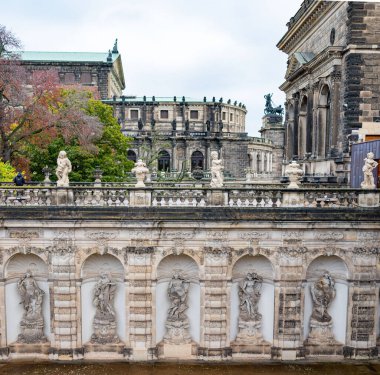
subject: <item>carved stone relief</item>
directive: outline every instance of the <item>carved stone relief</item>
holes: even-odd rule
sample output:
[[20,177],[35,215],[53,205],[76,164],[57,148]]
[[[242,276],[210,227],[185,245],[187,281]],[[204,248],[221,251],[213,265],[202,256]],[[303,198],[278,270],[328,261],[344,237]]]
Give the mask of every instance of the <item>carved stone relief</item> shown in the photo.
[[332,329],[333,325],[332,318],[328,312],[328,309],[336,294],[335,285],[335,281],[327,270],[318,280],[314,282],[310,289],[313,303],[313,308],[310,323],[310,330],[307,342],[308,345],[337,345]]
[[170,280],[167,292],[170,302],[170,306],[165,325],[167,331],[164,337],[164,342],[172,344],[182,344],[191,342],[191,337],[189,333],[189,326],[190,328],[189,320],[185,312],[188,309],[187,300],[190,284],[191,283],[178,273],[180,272],[175,272]]
[[42,310],[42,306],[44,294],[44,290],[40,289],[29,270],[24,276],[19,279],[17,286],[18,291],[21,297],[21,303],[24,309],[24,313],[20,325],[21,334],[20,332],[17,342],[30,344],[46,342],[48,340],[44,335],[44,320]]
[[94,290],[93,303],[96,307],[96,311],[93,323],[93,333],[90,342],[97,344],[116,344],[120,342],[120,340],[116,332],[117,328],[116,315],[113,304],[117,285],[115,282],[110,279],[106,272],[102,272],[95,286]]

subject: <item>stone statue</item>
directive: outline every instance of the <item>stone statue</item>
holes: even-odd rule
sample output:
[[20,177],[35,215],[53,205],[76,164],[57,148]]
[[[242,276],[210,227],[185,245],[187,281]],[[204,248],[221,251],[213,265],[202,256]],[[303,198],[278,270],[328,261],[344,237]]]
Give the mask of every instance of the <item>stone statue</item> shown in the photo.
[[149,169],[147,168],[145,163],[140,159],[137,159],[139,160],[135,163],[135,167],[131,170],[133,174],[134,173],[135,173],[137,181],[135,187],[145,187],[144,181],[146,177],[146,176],[149,172]]
[[289,183],[288,188],[291,188],[298,189],[299,187],[298,183],[301,177],[303,176],[304,172],[300,166],[296,161],[292,161],[286,168],[285,171],[285,175],[289,177],[290,185]]
[[189,326],[188,316],[184,313],[188,309],[187,300],[190,283],[186,280],[177,272],[175,272],[170,280],[167,293],[170,301],[170,307],[168,311],[168,314],[165,325],[167,329],[167,333],[164,337],[165,342],[173,344],[179,344],[191,342],[191,338],[188,332]]
[[65,151],[60,151],[58,156],[57,161],[56,175],[58,179],[57,182],[57,186],[60,187],[65,187],[69,186],[69,180],[68,175],[72,170],[72,166],[70,160],[68,159]]
[[327,270],[311,287],[310,290],[313,302],[313,308],[310,320],[310,331],[307,339],[305,345],[310,347],[323,346],[327,352],[331,351],[333,353],[342,345],[335,340],[332,328],[333,328],[333,322],[332,318],[328,312],[328,309],[336,294],[335,287],[335,281]]
[[313,309],[311,319],[317,322],[330,322],[332,319],[327,310],[335,296],[335,283],[329,272],[325,272],[311,287],[311,293],[313,301]]
[[211,181],[210,186],[214,188],[219,188],[223,187],[224,178],[223,175],[223,169],[224,169],[223,165],[223,161],[220,159],[218,159],[218,155],[217,151],[212,151],[211,154],[211,161],[212,159],[211,166]]
[[243,281],[239,284],[239,296],[240,304],[239,321],[238,325],[239,329],[236,339],[236,343],[240,344],[251,345],[268,346],[270,343],[265,342],[261,332],[262,316],[258,311],[258,305],[261,295],[261,291],[263,279],[254,271],[248,273]]
[[120,341],[116,332],[117,327],[116,322],[116,314],[113,305],[116,289],[116,283],[111,280],[107,274],[103,272],[95,285],[94,292],[93,303],[96,307],[96,311],[93,323],[93,330],[94,332],[91,338],[91,343],[103,344],[114,343],[118,343]]
[[258,303],[261,296],[262,278],[261,276],[254,272],[248,273],[243,283],[239,287],[240,309],[240,319],[247,321],[260,321],[262,317],[260,313],[258,313]]
[[32,276],[32,275],[28,270],[18,282],[17,287],[18,291],[21,296],[21,300],[20,304],[22,304],[24,309],[24,313],[20,324],[21,332],[18,337],[18,342],[25,343],[38,343],[47,341],[43,331],[44,327],[44,323],[42,307],[44,292],[38,285]]
[[364,176],[364,180],[361,184],[362,189],[375,189],[376,187],[374,180],[373,170],[378,166],[378,164],[374,159],[374,155],[371,151],[367,154],[367,158],[364,159],[365,163],[365,164],[362,169]]

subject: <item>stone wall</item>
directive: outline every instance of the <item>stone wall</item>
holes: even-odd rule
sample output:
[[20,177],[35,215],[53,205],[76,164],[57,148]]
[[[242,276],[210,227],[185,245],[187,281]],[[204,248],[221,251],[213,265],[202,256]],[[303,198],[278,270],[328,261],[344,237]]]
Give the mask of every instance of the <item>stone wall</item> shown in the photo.
[[[42,358],[65,360],[87,359],[122,360],[191,359],[221,359],[234,360],[264,358],[295,360],[301,358],[314,358],[325,355],[335,358],[372,358],[378,355],[379,274],[380,218],[378,209],[345,208],[333,209],[277,209],[275,215],[272,208],[197,208],[191,207],[131,208],[52,208],[48,211],[41,208],[9,208],[2,209],[0,233],[0,270],[3,277],[0,289],[5,308],[0,310],[1,352],[3,359]],[[26,343],[15,339],[20,331],[20,319],[23,310],[16,284],[27,270],[31,273],[40,288],[44,290],[43,309],[46,341]],[[185,311],[189,324],[190,341],[171,341],[161,335],[168,329],[164,319],[171,304],[167,290],[170,281],[176,271],[189,281],[189,295]],[[92,298],[96,282],[102,274],[107,274],[116,289],[114,304],[117,339],[101,342],[93,338],[95,309]],[[329,342],[311,330],[311,318],[314,304],[311,293],[312,287],[327,271],[335,283],[335,295],[327,309],[332,319]],[[253,272],[263,279],[263,285],[259,294],[258,313],[263,317],[252,324],[241,320],[241,295],[247,275]],[[13,304],[12,312],[7,306]]]

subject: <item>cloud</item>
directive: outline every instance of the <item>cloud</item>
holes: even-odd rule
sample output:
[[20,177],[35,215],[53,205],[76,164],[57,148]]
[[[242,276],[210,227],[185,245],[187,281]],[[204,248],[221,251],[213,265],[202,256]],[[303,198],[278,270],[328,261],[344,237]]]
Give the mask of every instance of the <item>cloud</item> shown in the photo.
[[282,104],[284,96],[277,88],[283,82],[286,66],[286,55],[276,49],[276,44],[286,30],[286,24],[299,8],[301,0],[254,1],[250,0],[153,0],[95,0],[78,2],[74,0],[62,0],[58,2],[47,0],[20,0],[2,5],[2,14],[7,26],[23,41],[25,49],[34,50],[69,51],[106,51],[112,47],[115,38],[119,38],[119,50],[122,55],[128,94],[166,96],[183,95],[201,99],[205,96],[236,100],[246,104],[248,110],[247,129],[252,135],[259,129],[264,106],[263,95],[269,92],[274,93],[273,98],[276,104]]

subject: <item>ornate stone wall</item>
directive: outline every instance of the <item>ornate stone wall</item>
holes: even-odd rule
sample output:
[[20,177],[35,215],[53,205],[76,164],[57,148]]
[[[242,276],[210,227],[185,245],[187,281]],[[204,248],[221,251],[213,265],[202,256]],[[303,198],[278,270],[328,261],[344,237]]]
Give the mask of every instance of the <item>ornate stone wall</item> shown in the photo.
[[[48,218],[41,212],[21,208],[24,219],[18,219],[10,209],[3,212],[0,230],[1,275],[0,293],[4,308],[0,309],[1,354],[4,359],[34,357],[66,360],[87,359],[146,360],[177,358],[184,359],[221,359],[262,358],[285,359],[312,358],[323,354],[343,358],[365,358],[377,356],[378,346],[380,223],[379,211],[375,209],[347,209],[345,214],[326,209],[321,217],[318,209],[278,209],[274,218],[272,209],[216,208],[136,208],[132,211],[115,207],[109,209],[51,210]],[[14,286],[29,271],[39,287],[45,291],[42,302],[45,342],[18,342],[23,311],[21,298]],[[311,322],[318,299],[312,293],[312,288],[327,271],[333,288],[325,309],[332,320],[312,327]],[[176,316],[179,307],[185,336],[169,340],[167,316],[169,310]],[[328,346],[319,333],[325,323],[331,338]],[[322,281],[319,293],[328,293]],[[158,209],[161,217],[154,217]],[[170,284],[173,277],[178,281]]]

